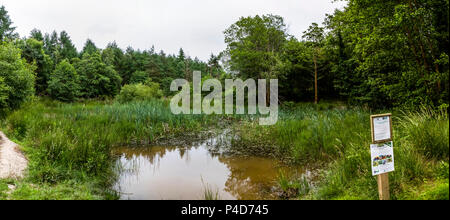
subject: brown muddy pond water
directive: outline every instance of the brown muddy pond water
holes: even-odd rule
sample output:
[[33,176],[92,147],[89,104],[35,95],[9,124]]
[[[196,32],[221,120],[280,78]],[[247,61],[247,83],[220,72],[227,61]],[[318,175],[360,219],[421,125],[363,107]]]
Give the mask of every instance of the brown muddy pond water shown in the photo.
[[300,175],[309,173],[303,169],[283,166],[276,160],[259,157],[247,157],[227,156],[217,153],[213,153],[210,149],[211,143],[216,143],[215,138],[206,141],[190,147],[174,147],[160,146],[138,147],[124,147],[118,148],[115,153],[119,155],[118,164],[122,170],[114,187],[121,195],[121,199],[142,200],[191,200],[204,199],[204,193],[206,188],[218,193],[220,199],[231,200],[237,199],[244,200],[278,199],[277,192],[277,181],[280,170],[290,175]]

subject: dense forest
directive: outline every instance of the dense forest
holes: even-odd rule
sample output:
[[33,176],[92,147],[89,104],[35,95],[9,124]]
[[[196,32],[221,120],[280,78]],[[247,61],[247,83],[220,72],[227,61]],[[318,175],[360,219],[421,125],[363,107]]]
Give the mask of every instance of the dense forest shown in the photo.
[[[124,85],[142,84],[161,91],[163,95],[168,96],[171,80],[178,78],[190,79],[193,70],[200,70],[206,76],[220,78],[235,76],[242,78],[278,78],[280,82],[280,101],[312,101],[338,99],[356,105],[363,105],[373,108],[386,108],[397,107],[414,109],[422,105],[444,108],[448,107],[449,79],[448,51],[449,45],[449,27],[448,0],[381,1],[350,0],[344,10],[337,10],[326,18],[322,25],[313,23],[300,40],[290,35],[282,17],[272,14],[250,17],[243,17],[224,31],[227,49],[205,62],[195,58],[187,57],[182,49],[175,55],[166,55],[164,51],[156,52],[154,48],[141,51],[129,47],[124,51],[113,42],[103,49],[97,48],[93,41],[88,38],[82,50],[78,51],[65,31],[44,34],[35,28],[29,36],[19,37],[5,7],[0,10],[1,69],[0,74],[0,110],[5,111],[18,108],[22,102],[33,94],[69,102],[89,98],[104,98],[116,96]],[[136,87],[127,89],[135,91]]]

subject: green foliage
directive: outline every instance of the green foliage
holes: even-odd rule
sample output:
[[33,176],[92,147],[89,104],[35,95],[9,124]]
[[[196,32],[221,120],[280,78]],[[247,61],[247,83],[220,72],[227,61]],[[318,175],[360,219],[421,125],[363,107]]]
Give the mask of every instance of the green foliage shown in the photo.
[[449,1],[422,0],[412,3],[405,1],[378,1],[350,0],[347,7],[342,11],[337,10],[333,15],[329,16],[325,22],[330,31],[325,45],[331,66],[331,70],[335,77],[335,86],[343,97],[347,98],[351,103],[364,104],[374,108],[386,108],[394,106],[400,106],[412,109],[416,109],[422,104],[436,107],[444,103],[448,103],[449,86],[448,81],[449,70],[448,65],[449,44],[448,33],[448,11]]
[[223,73],[221,67],[220,62],[219,64],[222,55],[220,54],[217,56],[213,54],[211,54],[209,59],[208,62],[208,73],[209,75],[214,77],[218,77]]
[[35,76],[32,70],[32,66],[27,64],[25,60],[21,59],[20,50],[11,43],[0,43],[0,48],[0,114],[19,108],[20,106],[34,94],[34,88]]
[[114,69],[114,67],[107,65],[102,62],[100,53],[96,52],[92,54],[84,53],[81,60],[75,60],[74,64],[76,71],[80,77],[80,84],[82,85],[81,92],[81,96],[87,98],[105,97],[106,96],[112,97],[116,95],[120,90],[121,82],[121,78]]
[[9,199],[14,200],[99,200],[103,198],[102,196],[96,194],[91,185],[84,183],[84,184],[77,182],[66,181],[57,185],[47,184],[42,184],[37,186],[31,182],[26,182],[17,184],[17,188],[9,195]]
[[50,77],[48,85],[48,93],[53,99],[62,101],[67,102],[71,102],[75,101],[80,94],[80,90],[79,77],[75,69],[67,60],[63,60],[63,61],[59,63],[56,67],[54,73]]
[[0,42],[4,41],[8,39],[13,39],[17,37],[18,37],[18,35],[15,31],[15,27],[12,26],[13,22],[11,21],[7,11],[3,5],[0,8]]
[[59,48],[60,48],[59,42],[58,35],[56,31],[53,31],[50,36],[47,32],[44,36],[44,41],[43,39],[44,46],[44,50],[47,55],[49,55],[52,60],[54,65],[56,65],[60,60]]
[[7,199],[8,195],[7,192],[9,191],[8,184],[5,180],[1,179],[0,180],[0,200],[4,200]]
[[59,42],[60,46],[59,50],[59,54],[61,57],[61,59],[66,59],[70,60],[77,57],[78,55],[77,49],[76,49],[69,36],[67,32],[63,31],[60,33]]
[[18,40],[15,42],[22,51],[21,56],[30,64],[36,65],[36,81],[35,86],[36,94],[40,95],[41,94],[45,93],[48,85],[48,80],[51,73],[53,69],[53,62],[50,57],[44,51],[43,42],[39,41],[34,38],[30,38],[25,40]]
[[317,23],[311,23],[313,24],[309,26],[308,30],[304,32],[303,38],[304,38],[309,42],[313,43],[314,45],[314,46],[318,47],[323,43],[324,37],[324,29],[323,27],[319,27]]
[[102,59],[105,64],[109,66],[113,66],[117,73],[121,76],[122,80],[122,84],[123,86],[126,82],[126,74],[123,73],[127,71],[126,70],[124,55],[123,51],[121,50],[115,42],[111,43],[109,43],[106,48],[102,51]]
[[437,167],[436,168],[437,178],[444,179],[449,179],[449,162],[447,161],[441,161]]
[[37,29],[33,29],[30,33],[30,38],[33,38],[39,41],[43,42],[44,40],[44,36],[41,31]]
[[278,57],[285,42],[287,37],[286,26],[282,17],[273,15],[268,15],[258,16],[252,17],[241,17],[236,23],[232,24],[229,28],[224,31],[227,48],[226,53],[229,58],[229,63],[231,70],[239,72],[241,77],[245,79],[248,78],[260,79],[265,78],[274,78],[277,74],[275,70],[278,61]]
[[448,180],[447,182],[441,183],[440,183],[436,186],[422,193],[417,199],[422,200],[449,200],[449,185]]
[[275,77],[280,79],[280,100],[296,101],[303,100],[310,100],[314,91],[314,72],[318,74],[318,96],[325,99],[343,99],[352,104],[368,106],[373,109],[390,108],[394,107],[415,110],[422,105],[437,107],[448,103],[449,95],[449,64],[448,11],[449,1],[425,0],[416,1],[412,4],[404,1],[380,1],[350,0],[344,10],[337,10],[331,15],[327,15],[323,28],[314,22],[304,34],[304,41],[300,42],[292,37],[288,39],[282,17],[270,15],[241,18],[224,32],[227,48],[224,52],[224,61],[231,71],[239,72],[242,78],[254,78]]
[[52,31],[51,35],[47,34],[42,38],[42,33],[38,30],[33,30],[31,34],[31,38],[35,38],[36,40],[43,41],[45,54],[49,55],[55,66],[61,61],[65,59],[71,60],[72,59],[78,57],[78,52],[71,40],[70,37],[66,31],[61,31],[59,35],[56,31]]
[[81,58],[77,58],[78,54],[68,34],[64,30],[59,34],[55,31],[43,37],[39,30],[34,29],[29,39],[15,41],[23,51],[23,56],[30,63],[36,63],[37,68],[36,93],[39,95],[46,95],[48,85],[49,77],[55,69],[57,64],[66,59],[74,65],[79,76],[82,87],[79,95],[84,98],[112,97],[119,93],[121,85],[131,84],[144,83],[149,79],[161,85],[163,89],[163,94],[167,96],[172,94],[169,90],[171,81],[176,78],[186,78],[190,79],[193,70],[198,70],[216,77],[224,73],[219,63],[219,56],[212,56],[208,63],[187,57],[181,49],[179,56],[167,55],[163,52],[155,53],[154,48],[145,51],[135,50],[130,47],[124,52],[119,48],[115,42],[111,43],[103,50],[101,50],[95,46],[94,42],[88,39],[83,49]]
[[439,112],[434,112],[423,108],[420,112],[407,114],[402,121],[403,131],[407,132],[403,136],[408,137],[408,138],[413,147],[424,156],[433,159],[443,160],[449,158],[449,126],[447,113],[445,111]]
[[99,51],[99,50],[96,46],[94,42],[90,39],[86,39],[88,40],[86,41],[81,53],[82,56],[87,53],[88,54],[92,55],[92,54],[100,52]]
[[124,103],[134,101],[142,101],[154,99],[158,99],[162,97],[162,92],[159,88],[159,84],[158,83],[150,82],[146,82],[146,84],[142,84],[142,83],[127,85],[123,86],[121,91],[119,95],[117,95],[116,100],[121,103]]
[[314,95],[313,91],[314,82],[314,78],[312,74],[314,72],[312,58],[312,50],[304,42],[300,42],[292,37],[291,39],[287,41],[283,48],[283,52],[281,58],[283,64],[278,67],[280,72],[284,73],[283,77],[280,77],[279,87],[279,95],[288,100],[310,100]]
[[137,71],[133,73],[130,79],[130,84],[145,83],[149,78],[148,73],[147,73],[144,71]]

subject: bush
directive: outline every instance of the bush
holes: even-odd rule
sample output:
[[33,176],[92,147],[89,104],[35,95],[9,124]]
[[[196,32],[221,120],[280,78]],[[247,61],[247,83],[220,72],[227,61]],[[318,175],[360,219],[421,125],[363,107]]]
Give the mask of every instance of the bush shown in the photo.
[[27,64],[25,60],[21,59],[21,50],[15,47],[12,43],[0,43],[0,114],[12,110],[19,108],[24,102],[34,94],[34,90],[35,76],[32,70],[34,66]]
[[138,83],[140,84],[125,85],[122,89],[120,93],[116,98],[117,102],[124,103],[134,101],[140,101],[154,99],[158,99],[162,97],[162,92],[159,88],[159,83],[147,82],[148,83],[144,84]]
[[79,81],[79,77],[75,69],[67,60],[63,60],[62,62],[57,65],[54,72],[50,77],[48,85],[48,92],[50,96],[54,99],[66,102],[72,102],[76,100],[79,95],[80,87]]

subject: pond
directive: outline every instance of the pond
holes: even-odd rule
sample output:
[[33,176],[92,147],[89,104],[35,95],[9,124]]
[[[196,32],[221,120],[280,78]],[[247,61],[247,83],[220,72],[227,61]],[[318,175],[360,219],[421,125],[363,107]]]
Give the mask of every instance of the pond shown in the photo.
[[277,192],[277,181],[280,170],[290,175],[301,175],[309,172],[301,168],[283,166],[278,160],[260,157],[251,157],[229,156],[223,153],[215,153],[211,150],[211,146],[219,144],[216,136],[200,143],[187,147],[165,146],[131,147],[120,147],[115,150],[119,157],[117,162],[121,169],[120,175],[114,187],[121,195],[121,199],[128,200],[190,200],[205,199],[204,193],[207,189],[218,195],[220,199],[231,200],[247,200],[278,199]]

